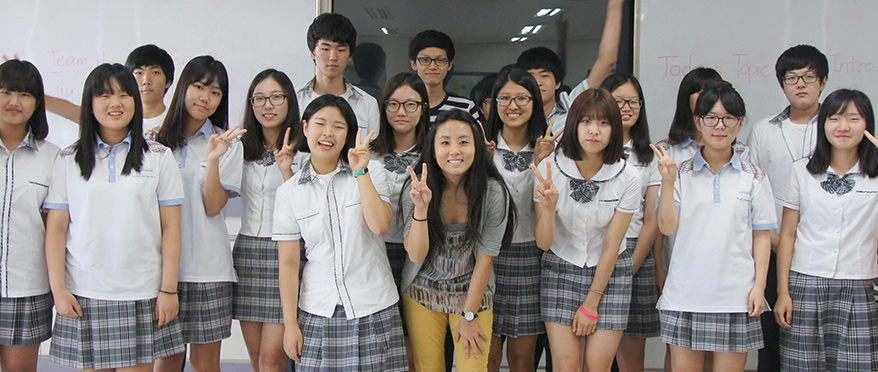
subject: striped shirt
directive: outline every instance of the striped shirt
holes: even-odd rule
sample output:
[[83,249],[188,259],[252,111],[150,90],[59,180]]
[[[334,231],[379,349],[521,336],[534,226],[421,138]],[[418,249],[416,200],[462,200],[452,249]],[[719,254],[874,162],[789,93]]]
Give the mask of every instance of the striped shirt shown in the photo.
[[429,113],[431,126],[435,122],[437,117],[440,112],[455,109],[469,112],[476,120],[480,120],[480,116],[476,105],[472,101],[467,98],[456,95],[452,93],[446,92],[446,97],[438,106],[430,108]]

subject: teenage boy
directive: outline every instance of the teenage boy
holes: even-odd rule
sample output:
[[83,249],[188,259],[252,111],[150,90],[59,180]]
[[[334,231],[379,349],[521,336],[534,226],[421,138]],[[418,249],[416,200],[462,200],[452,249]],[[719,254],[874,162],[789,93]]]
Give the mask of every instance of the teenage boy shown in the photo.
[[[146,131],[162,124],[167,113],[167,108],[163,100],[165,95],[174,80],[174,65],[172,57],[165,50],[151,44],[147,44],[134,49],[127,57],[125,65],[133,74],[139,86],[143,108],[143,130]],[[46,102],[47,110],[78,124],[80,119],[80,106],[66,100],[54,97],[46,96]]]
[[602,36],[599,47],[598,57],[591,69],[587,78],[574,87],[570,93],[558,92],[565,76],[565,69],[557,54],[550,49],[543,47],[537,47],[529,49],[521,53],[516,64],[520,68],[527,70],[539,83],[543,104],[543,109],[549,123],[552,127],[552,132],[556,133],[564,127],[568,109],[578,95],[591,87],[599,87],[605,78],[610,75],[617,61],[621,29],[624,0],[609,0],[607,8],[607,12]]
[[[746,142],[750,149],[750,161],[766,172],[773,190],[777,190],[786,180],[794,162],[801,159],[810,157],[816,145],[817,131],[817,116],[820,105],[819,98],[826,85],[829,71],[827,57],[812,45],[799,45],[788,49],[780,55],[775,66],[777,79],[789,104],[781,113],[758,121],[753,127]],[[779,338],[779,327],[771,313],[767,312],[762,314],[761,320],[765,347],[759,350],[758,371],[780,371]],[[765,293],[765,297],[769,304],[774,304],[777,298],[776,256],[775,251],[778,241],[777,232],[772,231],[772,251]],[[778,203],[777,210],[778,221],[782,218],[782,208]]]
[[440,112],[455,109],[467,111],[476,119],[480,120],[479,112],[475,104],[467,98],[450,93],[445,90],[445,80],[449,72],[453,67],[455,51],[453,42],[447,34],[434,30],[426,30],[417,34],[410,43],[409,50],[409,56],[412,69],[416,71],[426,85],[429,101],[430,124],[434,123],[436,118]]
[[379,130],[379,114],[377,100],[363,90],[353,85],[344,78],[344,71],[351,59],[356,45],[357,32],[350,20],[342,15],[333,13],[324,13],[315,18],[307,31],[307,41],[311,57],[316,67],[316,76],[297,91],[300,116],[311,101],[322,95],[331,94],[344,98],[350,105],[355,113],[358,127],[363,131],[363,136],[369,135],[370,130],[375,130],[376,135],[371,138],[376,138]]

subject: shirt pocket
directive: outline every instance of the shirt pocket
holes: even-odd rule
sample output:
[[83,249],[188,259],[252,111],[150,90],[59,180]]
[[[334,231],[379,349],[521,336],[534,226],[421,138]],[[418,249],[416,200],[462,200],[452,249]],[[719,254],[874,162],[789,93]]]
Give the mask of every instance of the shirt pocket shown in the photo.
[[48,184],[48,180],[29,180],[24,186],[24,194],[27,199],[28,203],[32,203],[40,209],[47,196],[49,188]]
[[361,201],[357,200],[358,201],[352,201],[345,203],[342,212],[342,222],[341,229],[349,231],[358,231],[365,222]]
[[157,191],[158,187],[158,180],[157,175],[153,170],[142,168],[140,172],[132,171],[129,176],[121,176],[120,178],[128,188],[130,188],[133,193],[139,197],[146,198],[152,197],[153,198],[158,199]]
[[748,221],[750,216],[751,196],[750,192],[741,191],[736,195],[735,202],[735,213],[737,218],[744,219]]
[[602,199],[598,200],[592,211],[592,220],[597,226],[604,227],[608,226],[614,215],[616,207],[619,203],[619,199]]
[[296,213],[296,222],[303,238],[311,241],[316,244],[317,242],[316,236],[311,236],[307,238],[305,235],[309,235],[309,233],[322,230],[320,223],[323,219],[318,209],[315,208],[302,211],[301,213]]

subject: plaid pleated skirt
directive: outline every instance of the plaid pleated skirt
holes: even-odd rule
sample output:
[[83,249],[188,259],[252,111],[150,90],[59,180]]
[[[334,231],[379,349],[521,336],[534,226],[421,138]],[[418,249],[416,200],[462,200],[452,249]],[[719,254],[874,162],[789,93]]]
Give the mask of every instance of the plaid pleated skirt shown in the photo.
[[332,318],[319,317],[299,309],[298,314],[298,322],[303,335],[304,342],[301,359],[301,363],[296,363],[295,370],[301,372],[318,371],[322,372],[337,371],[408,371],[408,366],[398,306],[394,305],[371,315],[349,320],[345,316],[343,306],[337,306]]
[[238,234],[233,251],[234,268],[238,276],[238,282],[233,285],[233,318],[238,320],[265,323],[283,323],[283,316],[278,279],[279,275],[278,244],[269,237],[253,237]]
[[155,319],[156,307],[156,299],[129,301],[114,301],[100,300],[75,296],[82,309],[83,316],[77,319],[67,318],[60,315],[56,316],[49,358],[53,362],[63,366],[80,369],[105,369],[130,367],[144,363],[151,363],[156,359],[185,352],[180,323],[176,318],[166,325],[158,327]]
[[[596,270],[597,266],[581,268],[560,258],[550,250],[544,253],[542,258],[541,281],[541,313],[543,321],[567,325],[571,325],[575,314],[586,298]],[[627,327],[632,288],[633,261],[629,251],[625,251],[619,255],[613,272],[605,289],[598,307],[599,318],[596,329],[603,330],[623,330]]]
[[232,282],[210,282],[206,283],[190,282],[179,282],[178,286],[180,306],[180,313],[178,317],[182,327],[183,339],[186,344],[205,344],[220,341],[231,336],[232,312]]
[[749,317],[747,313],[702,313],[662,310],[660,314],[661,322],[661,341],[668,344],[687,348],[699,351],[726,352],[746,352],[763,348],[763,338],[760,317]]
[[[655,261],[651,250],[642,263],[640,268],[633,278],[633,287],[627,327],[623,333],[623,337],[644,339],[659,336],[660,330],[659,314],[656,306],[658,297],[657,292],[655,272]],[[638,239],[634,238],[627,238],[627,249],[633,255]]]
[[792,329],[781,328],[780,341],[781,364],[784,371],[878,371],[878,305],[874,300],[875,293],[871,280],[857,280],[824,278],[791,271],[789,289],[793,305],[792,322]]
[[497,336],[515,337],[540,334],[545,333],[545,327],[540,315],[540,278],[542,250],[536,246],[536,241],[520,243],[514,243],[501,249],[499,255],[494,259],[493,264],[496,283],[493,308],[493,334]]
[[51,337],[51,326],[53,299],[51,293],[41,295],[16,298],[0,298],[0,345],[7,346],[30,346],[37,345]]

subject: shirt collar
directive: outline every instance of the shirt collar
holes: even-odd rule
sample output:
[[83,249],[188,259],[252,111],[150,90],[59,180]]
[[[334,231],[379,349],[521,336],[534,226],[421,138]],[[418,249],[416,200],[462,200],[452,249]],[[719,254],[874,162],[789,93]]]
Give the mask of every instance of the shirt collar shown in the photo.
[[206,119],[203,125],[201,126],[193,137],[198,136],[196,135],[201,134],[206,138],[204,139],[209,139],[210,137],[213,133],[212,128],[213,130],[213,125],[210,119]]
[[[768,121],[773,124],[779,125],[785,120],[789,119],[790,115],[790,106],[787,106],[784,110],[774,117]],[[814,115],[809,122],[809,124],[816,124],[818,115]]]
[[[505,140],[502,135],[503,134],[498,134],[496,142],[496,148],[501,150],[505,150],[514,153],[505,141]],[[534,152],[534,150],[532,146],[528,143],[518,152],[526,152],[524,151]]]
[[[297,183],[299,185],[307,183],[312,183],[318,179],[316,172],[313,168],[310,157],[304,165],[300,173],[300,177]],[[350,165],[339,160],[337,166],[338,173],[345,172],[352,173]]]
[[[702,154],[703,147],[702,145],[692,158],[693,164],[693,171],[701,171],[707,163]],[[732,157],[729,163],[735,170],[743,171],[742,161],[740,157],[736,151],[733,151]]]
[[[361,97],[362,95],[351,83],[344,79],[345,88],[345,92],[338,96],[347,100],[356,97]],[[318,96],[317,95],[313,88],[316,80],[316,76],[309,81],[301,88],[299,90],[300,93],[307,93],[307,96],[312,97]]]
[[[30,129],[28,129],[26,134],[17,148],[26,147],[30,148],[37,152],[39,151],[38,144],[32,133]],[[0,140],[0,146],[9,151],[11,150],[5,148],[7,147]]]
[[[111,150],[112,146],[104,142],[99,135],[95,134],[96,140],[95,150],[102,149],[109,151]],[[124,143],[130,146],[132,141],[131,132],[129,131],[125,138],[118,144]]]
[[[588,181],[597,182],[604,182],[612,179],[622,173],[627,164],[626,160],[622,159],[613,164],[603,164],[600,170]],[[575,161],[555,151],[554,155],[555,163],[558,170],[567,177],[573,179],[583,180]]]
[[562,105],[560,100],[556,99],[556,102],[549,116],[550,119],[553,115],[560,114],[566,114],[568,110]]
[[693,145],[693,142],[697,147],[697,142],[691,138],[687,138],[687,139],[680,143],[679,146],[682,147],[687,147]]
[[839,174],[830,166],[827,167],[827,174],[832,173],[843,177],[844,176],[848,174],[857,174],[861,173],[860,170],[859,159],[852,168],[845,174]]

